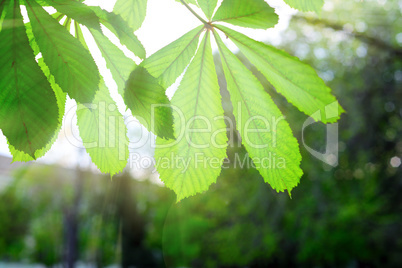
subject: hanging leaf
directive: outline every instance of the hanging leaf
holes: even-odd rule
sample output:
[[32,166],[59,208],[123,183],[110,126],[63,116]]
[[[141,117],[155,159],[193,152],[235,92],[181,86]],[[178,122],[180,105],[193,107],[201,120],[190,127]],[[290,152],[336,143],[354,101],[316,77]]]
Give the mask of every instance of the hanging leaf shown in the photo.
[[35,40],[34,36],[32,32],[32,27],[30,23],[28,22],[29,23],[25,23],[26,32],[29,40],[29,43],[31,47],[33,50],[35,56],[37,56],[40,52],[39,46],[37,44]]
[[270,97],[264,90],[263,86],[247,67],[225,46],[218,34],[214,33],[217,41],[221,57],[228,89],[230,96],[237,124],[237,128],[242,138],[242,142],[258,170],[266,182],[270,184],[272,188],[278,191],[288,190],[289,194],[292,189],[299,183],[302,172],[300,168],[301,155],[300,155],[298,143],[282,114]]
[[191,59],[194,55],[198,45],[200,35],[202,31],[202,26],[200,26],[180,38],[143,61],[139,67],[132,73],[127,83],[125,99],[126,103],[133,113],[148,130],[163,138],[170,139],[174,139],[172,110],[168,99],[165,92],[168,87],[174,83],[188,65]]
[[24,152],[35,159],[35,152],[43,148],[47,145],[54,135],[58,125],[59,112],[56,97],[48,81],[35,60],[33,51],[29,44],[24,25],[18,1],[7,1],[8,5],[4,6],[6,13],[0,37],[0,75],[2,78],[0,81],[0,126],[9,143],[17,150]]
[[213,22],[219,22],[217,21],[226,22],[238,26],[259,29],[267,29],[274,26],[278,23],[278,16],[272,8],[263,0],[243,1],[245,0],[224,0],[213,18]]
[[[141,58],[145,58],[145,50],[141,43],[135,35],[134,30],[120,15],[108,12],[98,7],[91,7],[81,3],[68,0],[61,0],[58,4],[54,6],[57,10],[78,22],[84,25],[90,29],[93,29],[101,32],[100,21],[119,38],[122,44],[126,46],[130,50],[137,56]],[[138,0],[134,2],[144,1],[146,6],[146,0]]]
[[143,46],[134,33],[134,31],[121,16],[113,13],[108,12],[98,7],[89,7],[96,13],[100,20],[100,22],[119,38],[120,42],[124,45],[138,57],[144,59],[146,55],[146,52]]
[[110,96],[107,87],[102,83],[92,103],[84,105],[80,104],[77,108],[77,123],[83,143],[94,164],[98,167],[101,172],[108,173],[112,176],[122,171],[126,166],[129,153],[127,143],[128,138],[126,137],[127,131],[123,117],[117,109],[116,104]]
[[165,88],[159,85],[158,80],[150,74],[146,69],[139,65],[131,74],[127,82],[124,98],[127,106],[130,108],[134,116],[150,131],[162,138],[170,139],[174,139],[173,128],[172,129],[173,121],[172,111],[169,100],[165,93]]
[[114,12],[122,17],[134,31],[138,30],[141,26],[144,20],[146,15],[147,5],[147,0],[117,0],[113,10]]
[[57,0],[57,4],[54,0],[52,2],[55,9],[62,14],[66,15],[68,18],[73,19],[84,25],[85,25],[89,28],[95,29],[101,31],[99,18],[93,10],[89,7],[82,3],[74,1],[68,0]]
[[207,190],[211,184],[215,182],[220,173],[222,163],[226,156],[227,139],[226,132],[226,126],[223,119],[223,111],[216,72],[213,59],[209,32],[207,32],[194,59],[187,70],[179,87],[172,100],[172,105],[180,109],[180,114],[175,117],[174,126],[177,141],[168,141],[158,138],[155,154],[156,161],[168,161],[173,158],[187,164],[177,166],[170,162],[167,169],[160,164],[158,171],[162,180],[168,188],[173,189],[177,195],[178,202],[182,199]]
[[288,5],[292,7],[301,11],[307,12],[308,11],[313,11],[319,14],[324,4],[324,0],[284,0]]
[[62,125],[63,117],[65,112],[65,108],[67,96],[55,82],[54,77],[50,73],[49,68],[43,63],[43,58],[39,58],[38,63],[40,67],[46,76],[56,96],[59,113],[57,131],[56,129],[55,134],[48,144],[42,149],[36,151],[34,157],[32,157],[24,152],[18,150],[13,146],[9,143],[9,149],[13,157],[13,162],[26,162],[34,160],[44,156],[51,148],[56,141],[58,137],[58,133],[60,132]]
[[72,36],[69,32],[54,19],[40,6],[34,1],[27,1],[27,10],[35,39],[42,53],[45,63],[49,68],[57,83],[62,89],[65,92],[71,97],[82,103],[91,102],[98,88],[99,82],[99,73],[96,65],[90,54],[77,39]]
[[189,32],[177,40],[157,52],[142,62],[140,65],[147,69],[150,74],[159,80],[160,83],[165,89],[172,85],[188,65],[195,53],[199,42],[199,37],[203,30],[202,25]]
[[97,45],[101,52],[104,59],[105,59],[107,68],[111,71],[113,78],[117,85],[119,94],[124,97],[124,90],[126,82],[131,72],[135,68],[136,64],[132,60],[125,56],[123,52],[116,46],[105,36],[101,33],[94,30],[90,30],[91,33]]
[[74,21],[75,35],[75,36],[80,43],[89,51],[89,49],[85,39],[81,28],[77,21]]
[[221,30],[237,45],[244,55],[248,58],[276,89],[280,93],[286,97],[289,102],[296,106],[299,110],[312,117],[317,121],[321,121],[325,123],[331,123],[338,120],[343,110],[340,106],[329,105],[336,102],[336,98],[331,94],[331,90],[327,87],[322,79],[317,74],[313,68],[294,57],[289,55],[285,52],[263,43],[254,40],[242,34],[223,26],[215,26]]
[[202,10],[209,20],[211,20],[213,14],[217,5],[218,0],[198,0],[198,3]]

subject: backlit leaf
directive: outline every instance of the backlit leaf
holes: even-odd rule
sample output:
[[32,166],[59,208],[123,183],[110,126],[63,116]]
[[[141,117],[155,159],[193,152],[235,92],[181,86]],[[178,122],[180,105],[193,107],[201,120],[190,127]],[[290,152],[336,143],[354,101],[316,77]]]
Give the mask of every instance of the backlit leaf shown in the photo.
[[298,143],[284,117],[256,77],[252,73],[223,43],[219,36],[215,34],[221,57],[228,89],[233,107],[233,111],[237,124],[237,128],[242,138],[242,142],[247,150],[257,169],[263,177],[265,181],[271,185],[274,190],[281,191],[288,190],[289,193],[299,182],[302,172],[300,168],[301,155],[300,155]]
[[[219,87],[212,54],[209,32],[208,31],[194,59],[187,70],[179,87],[172,100],[172,104],[180,111],[175,117],[174,125],[176,141],[167,141],[157,137],[157,147],[155,153],[155,159],[160,163],[167,162],[166,167],[162,164],[157,168],[162,180],[168,188],[173,189],[177,195],[177,201],[207,190],[211,184],[215,182],[221,171],[221,166],[226,156],[227,138]],[[181,164],[176,165],[173,159],[179,159]]]
[[9,149],[13,157],[13,162],[26,162],[34,160],[44,156],[51,148],[55,141],[57,140],[58,136],[57,134],[60,132],[65,111],[65,106],[66,102],[67,94],[61,90],[61,89],[55,82],[54,77],[50,73],[49,68],[43,63],[43,58],[39,58],[38,63],[45,75],[47,76],[51,86],[56,96],[58,108],[59,110],[58,125],[57,129],[55,133],[56,133],[47,145],[42,149],[36,151],[34,157],[34,158],[27,154],[21,151],[16,150],[9,142]]
[[140,122],[143,125],[150,131],[162,138],[170,139],[174,139],[172,124],[173,126],[173,118],[172,111],[169,100],[165,93],[165,89],[159,84],[157,79],[150,74],[146,69],[139,65],[131,74],[127,82],[124,97],[126,105],[130,108],[133,114]]
[[104,10],[96,6],[91,8],[97,15],[100,19],[100,22],[110,30],[114,34],[119,38],[120,42],[124,45],[138,57],[144,59],[146,55],[146,52],[143,46],[134,33],[134,29],[131,28],[128,24],[121,16]]
[[209,20],[211,19],[218,2],[217,0],[198,0],[198,3],[202,10]]
[[[142,62],[140,66],[132,72],[127,83],[125,98],[126,103],[133,113],[148,130],[163,138],[174,139],[172,109],[169,107],[170,103],[165,92],[167,87],[173,84],[182,73],[187,66],[194,55],[199,42],[199,37],[202,31],[202,25],[186,34],[174,42],[163,48]],[[155,114],[152,119],[152,112]]]
[[165,88],[169,88],[183,72],[196,52],[199,41],[199,38],[202,31],[202,25],[189,32],[180,38],[152,55],[141,63],[141,66],[147,69],[150,74],[159,80],[160,84]]
[[245,0],[224,0],[214,16],[213,19],[214,22],[220,21],[229,23],[234,25],[239,26],[258,29],[267,29],[274,26],[278,23],[278,16],[272,8],[263,0],[243,1]]
[[127,132],[123,117],[117,109],[116,104],[110,96],[107,87],[102,83],[92,103],[84,105],[80,104],[77,108],[77,123],[83,143],[94,164],[98,167],[101,172],[108,173],[112,176],[122,171],[126,166],[129,153],[128,151]]
[[147,5],[147,0],[117,0],[117,1],[114,7],[114,13],[121,15],[121,16],[128,24],[134,31],[138,30],[142,24],[144,20],[146,15]]
[[112,76],[118,87],[118,92],[124,97],[124,90],[126,82],[131,72],[136,66],[132,60],[125,56],[123,52],[116,46],[105,36],[101,33],[94,30],[90,30],[97,45],[101,52],[104,59],[105,59],[107,68],[111,71]]
[[29,44],[22,17],[20,11],[20,6],[18,1],[7,1],[8,5],[3,8],[7,11],[0,36],[0,84],[0,128],[10,144],[17,150],[21,151],[35,158],[35,152],[43,148],[47,145],[54,135],[58,125],[59,112],[56,97],[51,87],[44,74],[37,64],[33,51]]
[[52,5],[57,11],[65,15],[69,18],[74,20],[90,28],[96,29],[101,31],[99,18],[91,8],[84,4],[79,2],[68,0],[52,0]]
[[27,10],[35,39],[42,53],[45,63],[49,68],[57,83],[62,89],[65,92],[71,97],[82,103],[91,102],[98,88],[99,82],[99,73],[96,65],[90,54],[77,39],[72,36],[67,30],[54,19],[40,6],[34,1],[27,1]]
[[284,0],[288,5],[292,7],[301,11],[313,11],[319,14],[324,4],[324,0]]
[[338,105],[330,105],[336,102],[336,98],[331,94],[331,90],[317,74],[315,70],[307,64],[281,50],[254,40],[242,34],[223,26],[216,26],[221,30],[237,45],[244,55],[248,58],[276,89],[280,93],[285,96],[287,100],[297,107],[301,111],[319,121],[326,123],[336,122],[339,118],[344,109]]

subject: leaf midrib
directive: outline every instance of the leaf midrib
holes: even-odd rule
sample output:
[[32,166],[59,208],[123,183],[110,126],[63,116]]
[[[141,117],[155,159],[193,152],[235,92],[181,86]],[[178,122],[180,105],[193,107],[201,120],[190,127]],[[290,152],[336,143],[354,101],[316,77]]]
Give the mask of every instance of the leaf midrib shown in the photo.
[[16,17],[17,19],[16,10],[18,9],[18,5],[17,2],[14,2],[13,15],[13,31],[12,29],[13,41],[14,45],[12,46],[14,47],[13,52],[13,57],[14,59],[12,68],[14,68],[14,72],[15,86],[17,95],[18,103],[18,108],[21,120],[23,124],[27,138],[31,155],[34,159],[34,153],[32,149],[32,145],[28,131],[28,129],[25,123],[25,117],[24,112],[22,108],[21,102],[20,89],[18,84],[17,61],[17,50],[14,48],[17,47],[16,34]]
[[263,12],[263,10],[259,11],[253,12],[252,13],[240,16],[230,17],[223,19],[213,20],[212,22],[226,21],[238,19],[245,18],[255,15],[256,15]]
[[[194,112],[194,117],[196,114],[198,109],[199,93],[200,95],[201,85],[201,79],[203,72],[205,61],[205,56],[208,38],[208,36],[205,36],[205,42],[202,53],[201,62],[199,79],[197,89],[197,94],[195,107]],[[186,159],[190,158],[189,157],[191,145],[189,144],[193,142],[192,141],[193,132],[190,133],[189,141],[187,144],[187,151],[185,160]],[[184,181],[182,180],[180,189],[180,193],[182,193],[184,184]],[[208,32],[207,35],[209,34]]]
[[[57,52],[59,57],[62,59],[63,64],[67,66],[68,67],[68,63],[65,59],[62,52],[61,54],[57,46],[49,34],[46,30],[46,29],[41,22],[37,16],[37,15],[32,7],[29,3],[29,1],[26,1],[36,19],[36,20],[40,26],[47,37],[49,41],[53,46]],[[67,71],[71,76],[72,74],[70,68],[65,68],[64,67],[64,71]],[[44,54],[43,57],[45,58]]]
[[[204,71],[203,71],[205,63],[205,55],[207,44],[207,36],[204,38],[206,38],[205,43],[203,48],[201,62],[199,79],[197,89],[196,104],[195,102],[194,116],[196,116],[198,109],[199,96],[201,88],[201,80]],[[192,137],[193,133],[192,131],[190,134],[190,142],[192,141]],[[190,146],[189,142],[188,145]],[[193,123],[194,125],[194,122]]]

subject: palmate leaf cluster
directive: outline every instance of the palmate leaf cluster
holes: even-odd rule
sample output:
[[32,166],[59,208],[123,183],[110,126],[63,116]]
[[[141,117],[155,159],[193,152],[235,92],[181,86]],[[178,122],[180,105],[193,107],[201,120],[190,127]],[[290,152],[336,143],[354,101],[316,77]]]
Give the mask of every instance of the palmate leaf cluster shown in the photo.
[[[62,123],[67,95],[78,103],[77,120],[81,138],[92,160],[102,172],[115,174],[123,170],[127,163],[128,153],[124,121],[106,87],[84,39],[83,28],[88,29],[106,62],[126,104],[136,118],[150,131],[157,135],[155,159],[170,159],[168,164],[157,166],[160,176],[167,186],[175,191],[179,200],[206,190],[216,181],[226,157],[227,141],[227,121],[224,114],[211,43],[215,42],[218,48],[236,122],[236,128],[243,139],[243,143],[254,163],[270,154],[282,159],[286,166],[282,168],[256,166],[265,181],[278,191],[291,191],[299,182],[301,177],[299,145],[290,128],[279,109],[256,77],[225,45],[221,36],[230,39],[250,61],[284,97],[301,111],[319,121],[330,123],[337,121],[343,110],[339,105],[329,105],[337,101],[330,90],[311,67],[283,51],[252,39],[228,27],[230,25],[258,29],[267,29],[276,25],[279,19],[274,9],[263,0],[224,0],[219,7],[217,0],[178,0],[201,21],[201,25],[149,57],[145,59],[145,50],[134,33],[141,25],[145,17],[147,0],[118,0],[113,13],[72,0],[0,0],[1,21],[0,46],[0,103],[0,128],[7,139],[15,161],[29,161],[43,156],[55,140]],[[138,66],[103,34],[101,25],[109,29],[130,50],[143,61]],[[291,6],[304,11],[319,11],[323,4],[323,0],[306,1],[302,0],[284,0]],[[166,90],[183,76],[179,86],[171,100],[166,96]],[[25,24],[21,15],[21,6],[25,6],[30,20]],[[44,6],[52,6],[58,11],[51,15],[45,11]],[[182,159],[187,165],[175,165],[174,159]],[[191,6],[200,8],[205,15],[198,15]],[[276,127],[267,131],[267,125]]]
[[[123,94],[126,80],[136,64],[102,33],[102,24],[118,37],[120,42],[140,58],[145,58],[145,49],[134,33],[134,29],[138,29],[141,24],[139,20],[125,20],[121,17],[128,14],[111,13],[96,7],[89,7],[80,2],[64,0],[25,1],[21,0],[1,0],[0,7],[2,11],[0,39],[1,65],[0,70],[2,77],[0,81],[1,89],[0,127],[7,140],[15,161],[29,161],[41,157],[49,150],[61,128],[64,115],[67,95],[78,103],[77,122],[81,138],[90,156],[99,169],[112,175],[118,173],[126,166],[128,151],[126,144],[126,128],[123,117],[115,107],[115,103],[105,85],[82,33],[84,26],[88,29],[112,73],[121,94]],[[24,23],[21,13],[21,6],[25,6],[29,19],[29,23]],[[58,11],[50,15],[43,7],[51,6]],[[113,122],[105,120],[112,115],[117,119]],[[139,7],[141,15],[146,12]],[[99,141],[95,146],[92,141]],[[109,129],[114,129],[112,134]]]

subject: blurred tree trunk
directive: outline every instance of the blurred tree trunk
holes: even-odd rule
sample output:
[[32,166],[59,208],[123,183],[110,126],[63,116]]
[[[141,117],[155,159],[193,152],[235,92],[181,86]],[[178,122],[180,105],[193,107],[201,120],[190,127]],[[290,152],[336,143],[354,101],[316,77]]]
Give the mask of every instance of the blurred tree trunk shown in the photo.
[[121,221],[121,232],[122,254],[121,264],[123,268],[130,267],[155,267],[151,253],[145,249],[143,243],[145,236],[145,221],[138,212],[136,206],[136,202],[134,192],[131,187],[132,183],[132,179],[129,175],[125,174],[118,179],[121,180],[119,192],[120,196],[119,201],[119,209],[118,213]]
[[82,194],[83,173],[78,167],[76,171],[76,176],[74,181],[75,185],[75,194],[71,206],[66,209],[64,213],[65,243],[65,250],[64,259],[65,267],[70,268],[75,267],[75,263],[78,258],[78,253],[79,241],[78,236],[79,224],[78,220],[79,206]]
[[343,32],[359,40],[368,44],[376,47],[385,51],[388,51],[393,54],[397,56],[402,56],[402,49],[395,47],[388,43],[376,37],[370,36],[364,33],[360,33],[355,31],[345,30],[343,24],[340,24],[323,19],[307,17],[306,16],[294,15],[293,19],[312,25],[318,25],[322,26],[326,28],[330,28],[334,30]]

